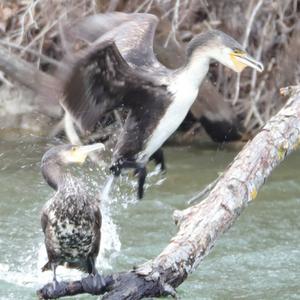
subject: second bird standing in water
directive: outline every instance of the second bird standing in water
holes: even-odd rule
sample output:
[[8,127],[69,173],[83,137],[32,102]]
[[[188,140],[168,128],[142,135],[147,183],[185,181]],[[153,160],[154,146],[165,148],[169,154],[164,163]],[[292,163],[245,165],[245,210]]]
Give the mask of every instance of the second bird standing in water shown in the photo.
[[42,269],[43,271],[52,269],[54,273],[53,279],[54,289],[59,289],[59,284],[56,279],[56,270],[57,266],[66,264],[67,267],[79,269],[90,274],[95,285],[103,284],[103,280],[97,271],[95,265],[97,256],[99,251],[101,234],[101,213],[99,207],[99,200],[91,196],[84,187],[81,181],[70,174],[63,170],[64,166],[71,163],[83,163],[90,152],[93,151],[103,149],[104,145],[99,143],[93,145],[81,146],[65,145],[53,147],[43,155],[41,167],[43,176],[49,185],[56,190],[56,194],[44,205],[42,212],[41,223],[45,238],[45,242],[48,258],[48,262]]
[[247,65],[261,72],[263,68],[262,64],[250,56],[239,43],[225,33],[215,30],[210,31],[196,35],[187,46],[187,54],[186,63],[180,68],[176,70],[170,70],[160,63],[155,56],[153,50],[153,40],[158,20],[154,15],[146,14],[139,14],[111,13],[109,14],[91,16],[84,20],[74,31],[76,36],[91,42],[97,40],[87,54],[72,65],[67,75],[62,70],[65,82],[64,91],[65,97],[61,104],[83,130],[92,130],[103,115],[119,107],[124,107],[130,111],[114,151],[111,169],[114,175],[118,176],[123,168],[134,168],[139,177],[138,184],[138,197],[143,198],[143,187],[146,175],[146,164],[152,157],[158,162],[164,161],[160,147],[181,124],[197,96],[200,85],[208,71],[210,60],[216,60],[234,71],[241,72]]

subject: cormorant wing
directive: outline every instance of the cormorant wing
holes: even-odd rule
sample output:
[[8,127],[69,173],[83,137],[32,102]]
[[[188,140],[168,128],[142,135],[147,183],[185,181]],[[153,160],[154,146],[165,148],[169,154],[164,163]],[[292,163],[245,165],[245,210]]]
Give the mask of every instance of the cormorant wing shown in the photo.
[[98,204],[95,204],[94,211],[95,222],[94,226],[95,238],[94,242],[92,246],[92,251],[91,251],[94,257],[96,258],[99,252],[101,236],[101,232],[102,218],[100,210]]
[[100,43],[86,55],[70,67],[70,73],[62,77],[67,77],[64,87],[64,97],[61,104],[72,116],[81,129],[86,130],[93,130],[95,125],[103,115],[119,107],[123,107],[134,110],[139,109],[148,102],[156,98],[152,95],[160,90],[162,85],[154,83],[156,79],[142,70],[134,69],[126,62],[120,53],[114,41],[109,40]]
[[142,13],[132,13],[128,14],[120,12],[111,12],[113,13],[99,14],[89,16],[80,21],[67,31],[72,38],[84,40],[90,43],[102,42],[106,40],[114,40],[121,54],[128,63],[137,66],[150,66],[160,65],[153,52],[153,43],[155,32],[158,22],[158,18],[152,14]]
[[48,218],[47,214],[43,211],[41,217],[41,228],[42,226],[43,233],[45,233],[47,226],[48,222]]

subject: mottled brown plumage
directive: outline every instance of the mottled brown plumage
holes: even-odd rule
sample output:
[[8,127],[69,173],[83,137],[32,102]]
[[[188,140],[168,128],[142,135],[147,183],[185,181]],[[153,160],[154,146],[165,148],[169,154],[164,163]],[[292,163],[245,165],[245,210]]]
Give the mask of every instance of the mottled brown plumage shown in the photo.
[[42,211],[41,222],[42,227],[45,237],[45,242],[48,258],[47,264],[43,267],[43,271],[50,269],[54,270],[54,281],[56,281],[55,270],[57,266],[66,264],[67,267],[76,268],[90,274],[97,275],[97,271],[95,267],[96,258],[99,252],[101,233],[101,214],[99,206],[99,199],[93,197],[89,191],[85,189],[83,183],[78,179],[63,170],[64,165],[76,162],[83,162],[88,152],[102,148],[102,144],[96,144],[85,146],[75,146],[69,145],[59,146],[52,148],[45,153],[42,159],[41,167],[43,176],[49,185],[56,190],[55,194],[44,206]]

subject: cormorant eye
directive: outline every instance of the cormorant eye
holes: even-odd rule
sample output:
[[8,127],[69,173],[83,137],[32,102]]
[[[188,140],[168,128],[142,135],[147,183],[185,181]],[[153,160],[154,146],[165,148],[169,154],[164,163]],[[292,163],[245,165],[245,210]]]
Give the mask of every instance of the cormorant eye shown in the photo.
[[238,48],[234,48],[236,49],[233,49],[233,52],[236,54],[240,54],[244,53],[244,51]]

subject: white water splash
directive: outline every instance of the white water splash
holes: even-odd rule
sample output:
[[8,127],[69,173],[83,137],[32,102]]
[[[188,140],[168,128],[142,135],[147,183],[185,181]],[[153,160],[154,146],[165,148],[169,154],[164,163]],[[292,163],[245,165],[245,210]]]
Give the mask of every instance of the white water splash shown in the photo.
[[112,205],[111,207],[113,201],[109,201],[108,193],[105,197],[101,196],[100,208],[102,216],[101,236],[101,240],[100,253],[99,257],[97,260],[97,266],[99,265],[100,269],[112,269],[111,261],[118,253],[121,249],[121,244],[118,233],[118,229],[116,225],[113,220],[111,211]]
[[[99,191],[99,185],[102,186],[101,182],[105,183],[103,188],[99,197],[102,216],[101,239],[100,252],[97,261],[97,268],[101,273],[109,271],[113,268],[115,258],[118,256],[121,249],[121,244],[118,233],[118,228],[113,219],[117,216],[116,209],[120,203],[124,210],[131,204],[138,202],[136,195],[136,190],[137,186],[136,179],[133,180],[127,176],[121,176],[117,186],[113,190],[114,184],[114,176],[105,174],[101,169],[98,175],[92,168],[89,173],[85,178],[91,188],[90,192],[94,195]],[[23,287],[37,289],[52,281],[53,275],[52,271],[41,272],[41,269],[47,261],[47,255],[43,240],[43,235],[40,230],[39,236],[32,247],[27,253],[23,253],[18,259],[19,263],[13,265],[4,263],[0,265],[0,280]],[[68,269],[60,265],[57,269],[57,276],[58,280],[77,280],[87,275],[77,270]]]
[[4,281],[8,283],[23,287],[32,288],[36,288],[40,287],[45,284],[52,281],[52,276],[53,276],[51,272],[42,272],[41,267],[46,263],[47,259],[46,251],[44,245],[40,244],[32,250],[30,254],[25,257],[20,257],[20,262],[17,269],[15,267],[8,264],[0,264],[0,280]]
[[[52,281],[54,272],[50,271],[41,272],[41,268],[45,265],[48,260],[45,246],[43,240],[43,235],[41,232],[39,241],[36,241],[30,251],[23,253],[18,259],[19,263],[13,265],[4,263],[0,263],[0,280],[22,287],[37,289]],[[96,264],[98,271],[102,273],[112,269],[114,260],[119,253],[121,248],[121,244],[118,233],[118,227],[114,222],[112,216],[112,204],[117,199],[108,199],[106,200],[100,197],[101,200],[100,207],[102,215],[101,240],[100,249]],[[57,271],[57,280],[77,280],[88,275],[78,270],[68,269],[62,266],[58,266]]]
[[114,175],[110,175],[106,181],[104,185],[104,187],[101,193],[100,198],[101,196],[101,201],[104,202],[109,202],[109,195],[111,191],[115,177]]

